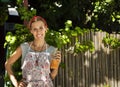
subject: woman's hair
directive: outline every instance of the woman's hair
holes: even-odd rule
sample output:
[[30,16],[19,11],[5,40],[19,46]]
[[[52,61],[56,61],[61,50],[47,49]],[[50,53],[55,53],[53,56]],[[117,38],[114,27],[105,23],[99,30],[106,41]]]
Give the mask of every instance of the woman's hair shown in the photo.
[[33,22],[42,21],[44,24],[46,28],[48,28],[47,21],[46,23],[45,19],[40,16],[35,16],[33,17],[32,17],[28,24],[28,29],[31,29],[31,26]]

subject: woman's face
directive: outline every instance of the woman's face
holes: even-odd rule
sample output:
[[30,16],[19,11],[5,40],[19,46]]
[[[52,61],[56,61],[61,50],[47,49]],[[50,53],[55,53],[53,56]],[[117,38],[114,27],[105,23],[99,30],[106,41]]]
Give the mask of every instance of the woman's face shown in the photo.
[[45,33],[47,29],[42,21],[36,21],[38,22],[33,22],[31,25],[31,32],[33,35],[35,39],[39,40],[40,39],[44,39],[45,35]]

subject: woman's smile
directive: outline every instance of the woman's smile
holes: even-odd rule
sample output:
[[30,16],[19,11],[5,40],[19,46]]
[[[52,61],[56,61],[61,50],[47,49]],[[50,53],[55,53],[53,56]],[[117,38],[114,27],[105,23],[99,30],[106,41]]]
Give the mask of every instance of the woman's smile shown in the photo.
[[44,35],[40,34],[35,35],[39,38],[40,38]]

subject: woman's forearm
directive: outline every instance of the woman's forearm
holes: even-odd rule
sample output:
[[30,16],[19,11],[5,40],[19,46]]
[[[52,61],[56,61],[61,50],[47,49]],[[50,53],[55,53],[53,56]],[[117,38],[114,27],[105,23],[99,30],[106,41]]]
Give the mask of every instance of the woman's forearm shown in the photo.
[[10,75],[10,79],[15,87],[18,87],[18,83],[14,75]]
[[58,69],[55,69],[51,70],[50,77],[51,75],[52,80],[56,77],[58,73]]
[[15,77],[11,68],[11,65],[6,63],[5,66],[6,69],[12,83],[15,87],[18,87],[18,83]]

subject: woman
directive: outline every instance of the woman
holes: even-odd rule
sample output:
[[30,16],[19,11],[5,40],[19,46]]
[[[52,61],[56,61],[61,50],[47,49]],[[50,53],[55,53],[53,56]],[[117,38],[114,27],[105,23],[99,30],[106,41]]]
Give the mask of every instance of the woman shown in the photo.
[[[57,74],[59,66],[61,60],[61,56],[60,51],[56,51],[56,48],[53,46],[48,45],[45,40],[45,35],[48,29],[46,21],[41,17],[39,16],[34,16],[30,21],[28,27],[30,31],[33,35],[34,36],[34,40],[30,42],[25,42],[20,45],[12,55],[8,59],[5,64],[6,69],[10,78],[10,79],[15,87],[53,87],[52,79],[54,79]],[[19,83],[17,80],[14,75],[14,74],[12,70],[12,66],[21,56],[22,54],[22,58],[21,62],[22,66],[21,65],[22,73],[22,79]],[[54,63],[52,62],[53,60],[55,61]],[[57,65],[54,65],[55,64]]]

